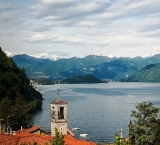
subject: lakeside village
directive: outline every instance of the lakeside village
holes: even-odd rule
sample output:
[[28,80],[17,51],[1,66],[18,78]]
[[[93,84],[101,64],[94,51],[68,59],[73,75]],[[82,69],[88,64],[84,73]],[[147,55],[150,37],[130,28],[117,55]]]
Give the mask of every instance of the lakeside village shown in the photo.
[[[21,127],[21,129],[16,131],[12,131],[11,127],[6,125],[4,119],[0,119],[0,145],[48,145],[55,145],[54,143],[54,139],[58,138],[59,136],[62,140],[61,135],[63,136],[63,140],[65,145],[97,145],[97,143],[90,141],[83,140],[79,140],[74,137],[74,135],[70,129],[67,128],[67,102],[58,98],[50,103],[51,107],[50,113],[51,123],[51,130],[50,134],[42,130],[41,129],[39,125],[36,125],[29,128],[25,128]],[[89,135],[84,133],[85,134],[80,134],[81,137],[86,137]],[[120,138],[123,139],[122,130],[120,132]],[[81,128],[74,128],[72,130],[78,130]],[[63,145],[61,144],[56,144],[59,145]],[[111,144],[109,145],[114,145],[112,144]]]

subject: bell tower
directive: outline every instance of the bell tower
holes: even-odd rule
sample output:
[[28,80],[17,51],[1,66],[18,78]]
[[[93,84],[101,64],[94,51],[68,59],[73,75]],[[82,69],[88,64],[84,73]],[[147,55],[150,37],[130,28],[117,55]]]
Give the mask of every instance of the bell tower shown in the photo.
[[67,134],[67,102],[64,101],[58,98],[57,100],[51,102],[51,110],[50,114],[51,118],[51,135],[54,136],[55,136],[55,128],[57,128],[59,133],[63,134],[63,135]]

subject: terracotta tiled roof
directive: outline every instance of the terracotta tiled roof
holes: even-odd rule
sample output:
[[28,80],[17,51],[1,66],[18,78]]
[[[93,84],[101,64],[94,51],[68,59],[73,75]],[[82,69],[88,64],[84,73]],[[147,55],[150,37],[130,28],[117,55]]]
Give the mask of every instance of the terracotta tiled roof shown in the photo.
[[75,140],[77,139],[72,136],[73,135],[68,134],[64,136],[64,139],[67,140]]
[[45,145],[45,144],[50,142],[50,140],[53,140],[53,137],[49,136],[42,135],[32,134],[26,133],[23,133],[15,135],[19,137],[20,137],[17,145],[27,144],[31,144],[31,145],[35,142],[39,145]]
[[40,126],[36,125],[32,127],[27,129],[25,128],[19,129],[21,130],[16,131],[16,133],[32,133],[40,129]]
[[[27,133],[19,133],[15,135],[10,135],[0,134],[0,145],[18,145],[27,144],[31,145],[35,142],[39,145],[43,145],[50,142],[50,140],[53,140],[53,137],[44,135],[33,134]],[[69,134],[67,135],[65,135],[64,140],[65,140],[65,144],[70,145],[96,145],[96,143],[89,141],[78,140],[74,138],[74,137]]]
[[64,140],[65,140],[65,144],[70,145],[96,145],[96,143],[90,141],[78,140],[69,134],[67,135],[65,135]]
[[5,134],[0,134],[0,145],[17,145],[19,140],[19,137],[11,135]]
[[49,103],[53,104],[69,104],[63,100],[59,98],[55,100]]
[[88,141],[78,140],[65,140],[65,144],[70,145],[96,145],[96,143]]

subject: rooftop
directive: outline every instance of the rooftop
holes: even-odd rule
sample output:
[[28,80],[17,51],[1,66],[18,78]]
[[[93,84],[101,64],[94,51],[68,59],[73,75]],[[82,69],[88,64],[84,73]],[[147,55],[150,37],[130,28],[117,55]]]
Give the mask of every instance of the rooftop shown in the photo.
[[31,133],[36,131],[40,129],[40,126],[39,125],[35,125],[35,126],[28,128],[27,129],[23,128],[19,130],[16,131],[16,135],[18,133]]
[[53,104],[69,104],[63,100],[59,98],[55,100],[49,103]]
[[[18,133],[20,134],[12,135],[4,134],[0,134],[0,144],[11,145],[21,145],[26,144],[33,145],[35,141],[38,145],[43,145],[47,143],[51,143],[49,142],[54,139],[54,138],[50,136],[42,135],[27,133]],[[74,138],[74,137],[69,134],[68,134],[64,136],[64,140],[66,145],[96,145],[96,143],[90,141],[78,140]]]
[[[32,134],[32,132],[36,131],[40,129],[40,126],[33,126],[33,127],[26,129],[24,129],[24,128],[17,131],[16,130],[16,135],[2,134],[0,134],[0,145],[22,145],[26,144],[29,145],[33,145],[35,141],[38,145],[43,145],[47,143],[51,143],[49,142],[54,139],[54,137],[47,135]],[[75,138],[70,134],[68,134],[64,136],[65,145],[96,145],[96,143],[89,141],[79,140]]]

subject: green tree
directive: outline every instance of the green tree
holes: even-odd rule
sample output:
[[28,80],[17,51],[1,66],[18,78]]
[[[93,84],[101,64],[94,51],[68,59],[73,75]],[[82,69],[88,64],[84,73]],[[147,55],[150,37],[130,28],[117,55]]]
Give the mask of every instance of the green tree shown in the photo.
[[159,110],[159,108],[156,108],[153,103],[148,102],[141,102],[143,103],[138,103],[138,105],[136,107],[137,110],[132,112],[131,116],[135,118],[133,125],[133,129],[132,132],[129,133],[134,134],[135,138],[135,144],[138,145],[153,145],[155,141],[157,132],[157,126],[158,126],[156,118],[157,118]]
[[31,119],[31,116],[29,115],[29,111],[31,107],[28,105],[26,103],[24,99],[21,95],[17,93],[18,98],[17,96],[15,99],[15,101],[13,101],[7,97],[3,98],[0,102],[0,118],[5,119],[6,124],[10,126],[15,130],[20,129],[21,126],[25,126],[29,124]]
[[131,120],[130,119],[129,130],[129,142],[133,145],[135,144],[135,140],[134,129],[133,125]]
[[30,124],[31,116],[29,114],[30,107],[27,105],[23,97],[24,96],[22,96],[19,94],[16,95],[19,96],[15,98],[14,106],[13,110],[12,125],[14,126],[11,126],[15,129],[20,129],[21,126],[25,126]]
[[53,145],[64,145],[64,135],[60,134],[56,128],[55,129],[55,136],[53,140],[53,142],[52,140],[50,144]]
[[120,145],[120,138],[118,134],[116,132],[114,139],[115,137],[115,141],[114,145]]
[[156,141],[155,141],[154,145],[159,145],[160,143],[160,119],[157,120],[158,125],[156,137]]
[[125,141],[125,140],[120,138],[120,137],[116,132],[114,139],[115,137],[115,141],[114,145],[132,145],[130,143]]
[[12,112],[11,114],[12,110],[12,101],[7,97],[3,98],[0,102],[0,118],[5,119],[5,121],[7,124],[8,126],[9,124],[9,117],[12,116]]

